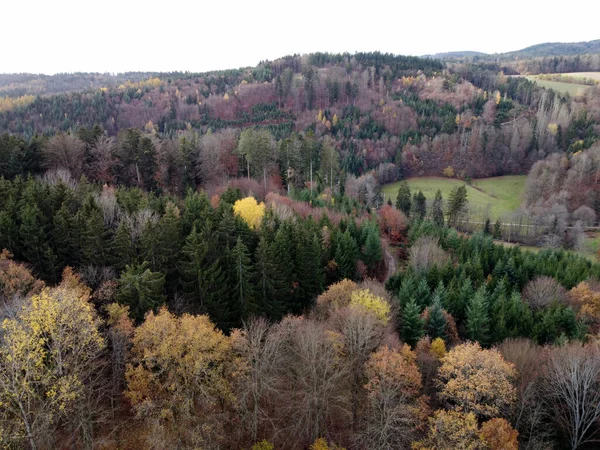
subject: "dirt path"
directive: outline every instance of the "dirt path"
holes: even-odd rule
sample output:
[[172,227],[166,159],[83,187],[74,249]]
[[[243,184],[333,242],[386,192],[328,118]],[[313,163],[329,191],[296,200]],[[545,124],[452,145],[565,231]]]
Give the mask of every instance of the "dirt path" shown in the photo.
[[396,273],[397,269],[397,264],[396,260],[392,254],[387,246],[385,248],[385,258],[386,260],[387,272],[383,282],[386,282],[390,277]]

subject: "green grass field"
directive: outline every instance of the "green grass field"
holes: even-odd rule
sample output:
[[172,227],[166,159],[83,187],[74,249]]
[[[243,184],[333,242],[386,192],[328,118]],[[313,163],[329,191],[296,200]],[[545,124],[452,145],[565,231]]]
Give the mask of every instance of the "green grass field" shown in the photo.
[[567,92],[572,96],[581,95],[590,87],[582,84],[578,84],[544,80],[539,79],[535,76],[527,76],[526,78],[534,82],[540,86],[548,89],[552,89],[557,92],[564,94]]
[[[470,206],[477,212],[484,212],[489,206],[491,219],[502,217],[516,210],[520,206],[524,190],[526,175],[506,176],[474,180],[471,186],[467,185],[467,196]],[[407,180],[412,194],[421,190],[427,198],[428,202],[432,201],[438,189],[442,192],[443,198],[447,201],[450,191],[454,188],[466,183],[460,180],[437,177],[424,177],[422,178],[411,178]],[[383,186],[386,200],[391,197],[394,202],[401,182],[397,182]]]
[[572,72],[570,73],[563,73],[560,75],[566,76],[570,76],[574,78],[586,78],[590,79],[599,80],[600,82],[600,72]]

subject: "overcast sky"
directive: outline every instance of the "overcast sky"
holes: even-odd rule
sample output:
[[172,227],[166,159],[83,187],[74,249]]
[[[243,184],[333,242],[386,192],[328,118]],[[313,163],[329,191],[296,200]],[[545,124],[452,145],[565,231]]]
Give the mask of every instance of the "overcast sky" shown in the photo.
[[333,52],[378,51],[414,55],[463,50],[471,50],[489,53],[510,51],[545,42],[573,42],[600,39],[600,0],[579,1],[572,14],[565,15],[566,7],[555,7],[547,0],[506,0],[499,2],[476,0],[457,1],[389,0],[344,1],[326,0],[257,0],[253,1],[191,0],[143,1],[135,0],[5,0],[0,3],[0,73],[27,72],[52,74],[58,72],[201,71],[256,65],[259,61],[289,54],[322,51]]

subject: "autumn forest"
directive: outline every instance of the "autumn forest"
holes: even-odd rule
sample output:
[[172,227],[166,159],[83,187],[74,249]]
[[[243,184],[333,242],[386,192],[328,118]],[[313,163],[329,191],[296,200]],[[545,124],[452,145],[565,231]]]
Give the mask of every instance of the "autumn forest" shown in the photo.
[[[0,74],[0,447],[10,449],[158,449],[321,450],[336,449],[491,450],[594,449],[600,438],[600,254],[597,247],[600,205],[600,50],[597,41],[577,44],[547,44],[505,54],[458,53],[419,57],[379,53],[289,55],[251,67],[205,73]],[[517,174],[523,178],[514,211],[479,205],[473,194],[485,190],[475,181],[488,178],[501,192]],[[436,186],[431,192],[413,188],[416,180]],[[560,88],[563,84],[583,86],[574,94]]]

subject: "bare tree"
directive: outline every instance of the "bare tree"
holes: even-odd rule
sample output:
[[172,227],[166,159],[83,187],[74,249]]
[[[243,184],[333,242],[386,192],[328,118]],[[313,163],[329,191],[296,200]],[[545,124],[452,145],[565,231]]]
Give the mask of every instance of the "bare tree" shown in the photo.
[[594,442],[598,431],[598,422],[600,418],[600,347],[596,344],[583,345],[579,343],[574,343],[554,349],[551,354],[545,379],[544,388],[545,398],[553,412],[553,418],[565,434],[573,450],[579,448],[585,443]]
[[543,308],[555,302],[563,302],[566,297],[566,289],[557,281],[553,278],[546,276],[540,276],[527,283],[523,291],[523,297],[529,304],[531,308],[535,310]]
[[257,318],[249,321],[242,330],[236,330],[232,335],[234,352],[236,352],[239,375],[236,379],[236,388],[242,422],[247,428],[252,442],[257,442],[259,434],[264,425],[273,427],[272,401],[280,392],[280,386],[277,376],[281,366],[282,354],[281,350],[282,342],[276,334],[272,332],[268,323],[264,318]]
[[345,365],[342,360],[340,338],[334,333],[327,331],[324,324],[311,319],[288,317],[276,326],[277,333],[282,341],[283,365],[284,370],[282,374],[285,390],[280,401],[280,415],[285,421],[285,427],[280,431],[285,438],[284,448],[304,448],[303,446],[326,434],[333,421],[347,420],[348,412],[346,381],[348,377]]
[[419,271],[428,269],[433,266],[442,267],[448,262],[449,258],[448,254],[440,247],[437,238],[426,236],[418,239],[410,249],[410,263],[415,271]]
[[57,169],[61,168],[68,169],[76,180],[81,177],[85,150],[85,143],[76,137],[62,133],[52,137],[43,149],[44,165],[47,169]]

